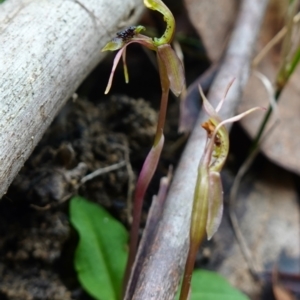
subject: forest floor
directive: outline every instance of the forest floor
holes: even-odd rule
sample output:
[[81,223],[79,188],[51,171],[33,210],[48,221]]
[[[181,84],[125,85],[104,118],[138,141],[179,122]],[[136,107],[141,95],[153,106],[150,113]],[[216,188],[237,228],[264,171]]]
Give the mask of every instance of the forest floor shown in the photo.
[[[161,91],[157,69],[140,46],[129,46],[127,57],[130,80],[129,84],[125,84],[122,67],[118,67],[109,96],[104,93],[115,53],[111,54],[93,71],[59,113],[26,163],[0,203],[0,300],[82,300],[91,299],[82,289],[77,279],[73,264],[73,258],[78,236],[69,221],[69,200],[72,196],[79,195],[104,207],[129,229],[131,219],[128,210],[131,199],[128,195],[128,188],[131,193],[143,162],[152,145],[155,132]],[[142,221],[144,225],[153,194],[157,194],[160,177],[167,175],[170,164],[175,168],[188,136],[178,133],[179,99],[170,94],[168,112],[165,130],[165,145],[158,168],[146,196]],[[234,238],[225,210],[225,220],[222,226],[223,237],[204,244],[203,249],[197,260],[197,265],[211,269],[224,265],[223,260],[227,257]],[[210,65],[194,31],[188,31],[182,45],[185,58],[185,66],[188,86]],[[250,142],[239,125],[235,125],[231,133],[232,143],[228,162],[222,177],[226,199],[236,171],[246,156]],[[273,175],[288,173],[272,165],[261,155],[256,162],[249,179],[242,191],[246,195],[251,193],[253,178],[266,170]],[[119,163],[125,160],[127,165],[92,179],[82,184],[82,178],[96,170]],[[270,293],[267,286],[265,299],[271,299]],[[245,203],[240,208],[239,214],[242,218]],[[132,167],[133,175],[128,171]],[[152,22],[157,19],[154,14]],[[189,24],[184,28],[192,28]],[[266,282],[272,282],[269,277]]]

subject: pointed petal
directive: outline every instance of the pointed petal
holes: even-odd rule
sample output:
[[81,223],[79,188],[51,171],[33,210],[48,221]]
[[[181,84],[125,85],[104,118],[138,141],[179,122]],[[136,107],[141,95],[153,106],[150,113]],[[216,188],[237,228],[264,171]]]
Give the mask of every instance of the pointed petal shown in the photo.
[[114,60],[112,69],[110,75],[108,83],[106,88],[105,93],[106,94],[108,93],[111,87],[114,74],[118,63],[122,55],[126,48],[126,46],[125,46],[120,50],[119,50]]
[[227,86],[226,91],[225,89],[225,93],[223,97],[220,101],[216,109],[216,113],[217,111],[218,113],[221,108],[225,100],[229,90],[235,80],[235,78],[233,78],[229,83]]
[[218,69],[218,65],[216,64],[212,66],[206,71],[194,82],[187,88],[186,93],[183,92],[181,95],[180,107],[179,128],[180,133],[190,132],[193,128],[196,123],[197,117],[200,111],[201,106],[200,99],[199,91],[195,90],[200,83],[201,89],[208,90],[212,80],[217,73]]
[[185,79],[183,65],[174,51],[169,44],[165,44],[158,47],[157,50],[158,57],[162,62],[166,69],[168,78],[170,83],[170,88],[175,95],[178,96],[182,91],[185,85]]
[[101,52],[108,51],[113,51],[121,49],[123,47],[124,43],[122,38],[114,38],[106,44],[102,49]]
[[216,134],[220,128],[224,125],[228,123],[231,123],[236,122],[240,120],[244,117],[253,112],[259,110],[267,110],[263,107],[255,107],[253,108],[248,110],[240,114],[233,117],[227,119],[219,123],[215,129],[214,134]]
[[209,175],[209,194],[208,213],[208,217],[206,227],[207,236],[208,240],[210,240],[217,230],[221,222],[223,211],[223,193],[221,180],[220,175],[218,172],[210,172]]
[[211,117],[219,119],[219,117],[216,111],[212,105],[210,103],[204,94],[204,93],[200,85],[199,86],[199,92],[202,98],[203,102],[203,107],[208,115]]
[[[156,49],[154,47],[151,39],[147,37],[140,34],[138,34],[137,37],[132,38],[131,40],[124,45],[123,46],[118,52],[114,60],[112,69],[108,83],[105,92],[106,95],[108,93],[111,87],[114,74],[118,63],[122,55],[123,57],[124,74],[126,83],[128,82],[128,72],[126,62],[124,64],[124,61],[126,54],[122,54],[126,51],[127,46],[133,43],[138,43],[143,45],[147,47],[152,50]],[[101,50],[104,51],[104,50],[105,49]]]

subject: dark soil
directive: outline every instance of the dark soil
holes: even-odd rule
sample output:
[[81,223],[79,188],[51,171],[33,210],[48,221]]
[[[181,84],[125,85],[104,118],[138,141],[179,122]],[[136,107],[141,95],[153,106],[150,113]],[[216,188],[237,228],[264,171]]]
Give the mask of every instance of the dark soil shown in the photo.
[[126,198],[129,178],[126,167],[95,178],[78,187],[81,179],[84,175],[101,168],[117,163],[125,158],[125,151],[130,151],[132,164],[136,174],[151,144],[155,131],[156,113],[144,99],[132,99],[125,96],[113,96],[108,100],[95,103],[79,98],[75,101],[69,101],[54,121],[42,140],[13,183],[4,199],[0,202],[0,229],[1,233],[0,256],[0,273],[2,279],[0,283],[0,299],[86,299],[80,290],[69,256],[73,254],[76,243],[76,235],[71,229],[68,218],[68,200],[73,195],[79,194],[102,205],[127,225]]

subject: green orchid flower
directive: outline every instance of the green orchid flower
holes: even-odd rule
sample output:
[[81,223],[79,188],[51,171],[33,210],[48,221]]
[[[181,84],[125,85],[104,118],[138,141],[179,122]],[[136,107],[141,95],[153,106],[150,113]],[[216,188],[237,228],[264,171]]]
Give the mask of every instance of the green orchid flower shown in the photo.
[[164,138],[163,131],[165,122],[169,91],[170,89],[177,97],[181,93],[185,86],[185,80],[183,64],[174,51],[170,44],[173,38],[175,30],[175,21],[173,15],[164,3],[160,0],[144,0],[144,3],[147,8],[160,12],[163,16],[164,20],[167,24],[164,34],[159,38],[151,38],[140,33],[145,29],[143,26],[131,26],[117,33],[115,37],[101,50],[104,51],[112,51],[119,50],[114,60],[112,69],[105,93],[106,95],[111,87],[113,78],[117,65],[122,57],[123,61],[125,81],[128,83],[129,79],[126,61],[126,50],[127,46],[133,43],[138,43],[156,52],[162,92],[160,108],[158,119],[156,132],[153,145],[144,163],[137,182],[134,199],[133,214],[133,220],[131,228],[130,237],[129,254],[124,283],[128,281],[136,253],[138,241],[138,236],[143,200],[147,189],[156,169],[160,157],[164,142]]
[[141,26],[131,26],[123,30],[118,32],[114,38],[105,45],[101,52],[119,50],[115,58],[107,87],[104,94],[107,94],[111,88],[113,76],[117,65],[122,55],[123,60],[125,81],[128,83],[129,79],[126,63],[126,47],[132,43],[138,43],[148,48],[149,49],[157,52],[157,57],[162,87],[169,87],[176,96],[180,94],[184,87],[185,83],[184,71],[182,63],[170,45],[174,36],[175,26],[175,21],[172,14],[162,1],[158,0],[144,0],[145,6],[152,10],[156,10],[162,13],[167,24],[166,32],[159,38],[155,38],[153,39],[139,33],[145,30],[145,27]]
[[195,261],[196,255],[200,245],[204,238],[211,239],[217,230],[221,222],[223,211],[223,191],[220,173],[226,161],[229,150],[229,133],[224,125],[227,123],[235,122],[247,115],[257,110],[261,110],[264,108],[256,107],[251,109],[243,113],[228,119],[222,121],[218,114],[221,108],[228,91],[233,81],[229,84],[224,97],[220,102],[216,109],[213,108],[204,95],[200,87],[200,93],[203,100],[203,106],[209,117],[208,121],[204,122],[202,126],[207,132],[207,139],[203,154],[200,160],[194,194],[190,231],[190,246],[186,263],[180,297],[180,300],[187,300],[190,292],[190,283]]

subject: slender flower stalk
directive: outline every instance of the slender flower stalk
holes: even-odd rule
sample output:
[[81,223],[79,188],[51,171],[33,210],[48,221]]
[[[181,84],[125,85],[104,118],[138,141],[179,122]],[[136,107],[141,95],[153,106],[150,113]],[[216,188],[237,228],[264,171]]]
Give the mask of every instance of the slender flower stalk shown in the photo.
[[116,67],[122,56],[123,61],[125,81],[128,82],[129,78],[126,63],[126,47],[132,43],[138,43],[157,53],[157,58],[162,92],[160,108],[158,119],[156,132],[153,145],[144,163],[138,179],[134,198],[133,215],[133,221],[130,233],[130,239],[129,256],[126,269],[124,283],[127,283],[137,250],[138,236],[142,207],[145,194],[147,189],[156,169],[164,143],[164,138],[163,131],[165,122],[168,99],[170,89],[177,97],[184,88],[185,81],[183,65],[172,48],[170,44],[173,38],[175,30],[175,21],[173,15],[164,3],[160,0],[144,0],[144,3],[147,8],[158,11],[162,14],[167,25],[164,34],[159,38],[152,39],[139,33],[145,29],[143,26],[131,26],[117,33],[115,37],[101,50],[104,51],[110,51],[119,50],[114,60],[112,69],[105,94],[109,92]]
[[216,232],[221,222],[223,211],[223,192],[220,173],[226,161],[229,149],[229,137],[228,132],[224,125],[227,123],[234,122],[253,112],[263,108],[259,107],[253,108],[243,113],[223,121],[218,115],[227,93],[233,81],[229,85],[223,98],[216,109],[212,107],[204,95],[200,87],[200,93],[203,100],[203,106],[209,117],[208,121],[203,123],[202,126],[207,132],[207,138],[205,148],[199,164],[196,185],[195,187],[190,230],[190,246],[186,263],[181,291],[180,300],[184,300],[188,299],[190,291],[190,283],[195,261],[196,255],[200,245],[206,236],[209,241]]

